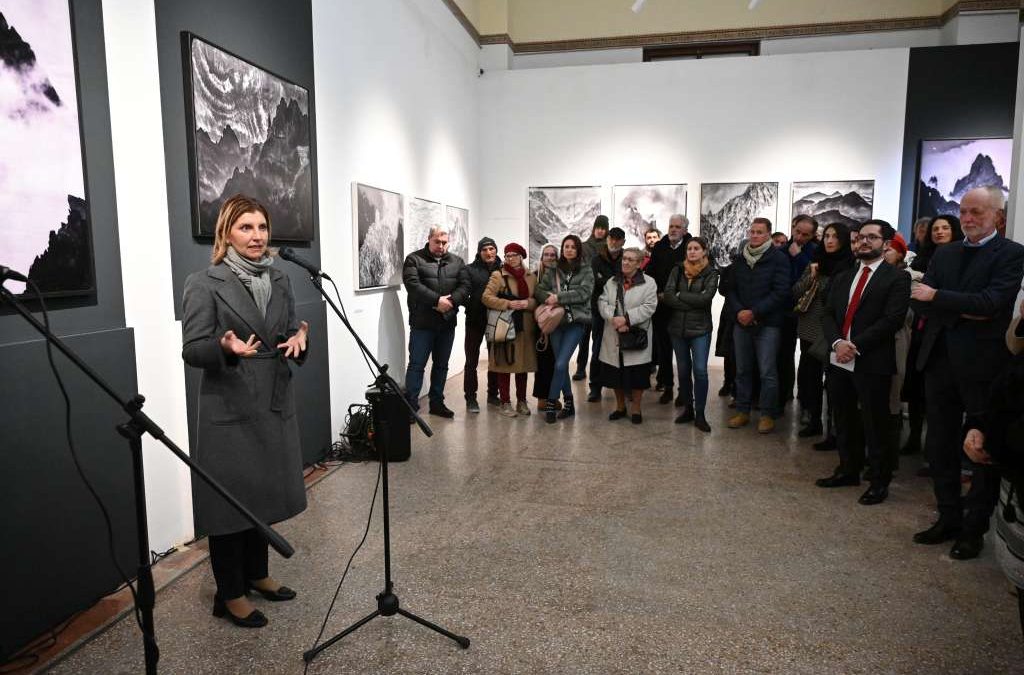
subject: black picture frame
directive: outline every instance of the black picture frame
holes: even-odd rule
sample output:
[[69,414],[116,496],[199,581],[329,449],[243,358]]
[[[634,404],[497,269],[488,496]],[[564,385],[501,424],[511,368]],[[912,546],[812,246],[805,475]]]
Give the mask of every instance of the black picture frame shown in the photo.
[[[313,97],[310,90],[252,61],[189,31],[182,31],[181,36],[190,199],[193,237],[200,240],[213,240],[217,212],[225,197],[241,192],[264,204],[271,216],[272,242],[308,243],[316,239],[317,176],[316,169],[315,137],[312,123]],[[283,89],[293,87],[304,97],[305,111],[301,111],[302,103],[291,99],[283,112],[304,125],[303,136],[308,145],[299,144],[291,149],[306,147],[307,163],[293,176],[299,188],[292,199],[283,200],[276,198],[262,181],[276,179],[261,175],[259,161],[250,155],[248,164],[240,173],[238,164],[228,168],[229,162],[221,161],[218,171],[232,174],[214,200],[204,200],[200,183],[210,172],[204,173],[204,150],[211,151],[210,145],[216,146],[196,121],[196,85],[193,67],[193,45],[197,42],[277,81]],[[269,135],[259,144],[262,150],[270,139]],[[252,151],[254,144],[242,147],[242,151]],[[273,130],[278,110],[267,131]],[[297,112],[292,111],[291,102],[296,102]],[[207,136],[200,138],[200,132]]]
[[[930,138],[922,138],[918,143],[915,167],[915,184],[912,214],[913,218],[912,222],[916,222],[920,217],[933,217],[941,214],[941,209],[935,213],[926,213],[922,215],[922,211],[927,210],[922,208],[922,201],[925,197],[922,187],[928,185],[923,176],[925,152],[927,143],[948,143],[986,141],[1007,141],[1010,145],[1010,152],[1012,153],[1013,138],[1005,136],[956,136],[958,137]],[[1011,181],[1010,187],[1012,188],[1012,174],[1003,178]],[[959,215],[958,211],[950,215]]]

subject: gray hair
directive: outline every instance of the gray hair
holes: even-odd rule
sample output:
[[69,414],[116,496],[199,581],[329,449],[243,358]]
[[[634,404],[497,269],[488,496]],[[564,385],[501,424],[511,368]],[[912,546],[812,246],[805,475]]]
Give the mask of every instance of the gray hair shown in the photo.
[[438,234],[450,234],[450,231],[447,225],[441,225],[439,224],[431,226],[428,232],[428,240],[432,238]]
[[1001,187],[993,185],[989,185],[978,188],[980,190],[984,192],[988,198],[991,205],[998,210],[1005,211],[1006,207],[1006,198]]
[[670,217],[669,221],[670,225],[672,221],[677,219],[681,221],[681,223],[684,228],[688,228],[689,224],[689,220],[686,216],[682,214],[676,213]]
[[627,254],[631,254],[636,256],[637,262],[642,262],[645,256],[644,252],[640,248],[636,247],[628,247],[623,250],[622,253],[623,258]]

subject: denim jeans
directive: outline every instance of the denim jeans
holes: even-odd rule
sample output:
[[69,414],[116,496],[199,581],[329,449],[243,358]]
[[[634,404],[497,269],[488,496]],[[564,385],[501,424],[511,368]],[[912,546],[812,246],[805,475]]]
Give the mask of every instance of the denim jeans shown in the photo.
[[778,393],[777,355],[781,328],[764,326],[746,328],[737,324],[734,328],[733,337],[736,356],[737,373],[736,378],[736,411],[749,414],[751,407],[753,380],[753,372],[756,367],[760,378],[760,406],[761,414],[776,418],[781,416]]
[[447,376],[449,361],[455,337],[455,326],[439,329],[423,329],[411,328],[409,339],[409,360],[405,380],[408,399],[415,409],[419,410],[418,397],[422,387],[425,369],[428,358],[432,360],[430,380],[429,397],[431,405],[439,405],[444,403],[444,388]]
[[[705,409],[709,385],[708,380],[708,362],[711,340],[711,331],[703,335],[689,338],[673,336],[671,339],[677,362],[679,387],[679,398],[683,399],[688,405],[692,405],[695,413],[703,413]],[[693,378],[691,383],[691,368]]]
[[589,377],[589,387],[592,392],[601,390],[599,371],[602,365],[600,361],[599,356],[603,338],[604,320],[600,316],[594,315],[590,329],[592,344]]
[[579,345],[585,326],[577,322],[557,328],[550,336],[551,347],[554,351],[555,366],[548,398],[552,400],[557,400],[561,392],[567,399],[573,397],[570,378],[568,372],[568,366],[572,355]]

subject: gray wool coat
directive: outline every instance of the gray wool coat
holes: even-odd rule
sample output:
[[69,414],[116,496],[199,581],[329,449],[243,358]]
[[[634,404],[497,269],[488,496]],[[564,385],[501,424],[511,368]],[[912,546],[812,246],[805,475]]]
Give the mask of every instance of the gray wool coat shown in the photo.
[[[257,516],[268,523],[277,523],[304,511],[306,504],[300,445],[290,367],[277,345],[298,331],[290,282],[287,275],[271,267],[272,292],[265,319],[239,279],[223,262],[187,277],[183,300],[183,359],[188,365],[202,369],[199,402],[198,441],[191,455],[197,462]],[[199,479],[193,479],[196,531],[217,536],[250,529],[251,525]],[[244,340],[254,333],[262,343],[257,356],[241,358],[226,355],[218,342],[228,329]],[[308,350],[295,362],[302,363]]]

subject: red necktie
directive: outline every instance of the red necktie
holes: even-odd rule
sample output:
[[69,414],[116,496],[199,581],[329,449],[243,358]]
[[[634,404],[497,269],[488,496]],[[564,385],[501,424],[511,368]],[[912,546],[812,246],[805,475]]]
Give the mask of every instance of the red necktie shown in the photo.
[[864,266],[856,287],[848,305],[842,328],[842,334],[843,338],[849,340],[852,323],[855,314],[858,309],[863,290],[868,280],[871,270],[869,266]]

